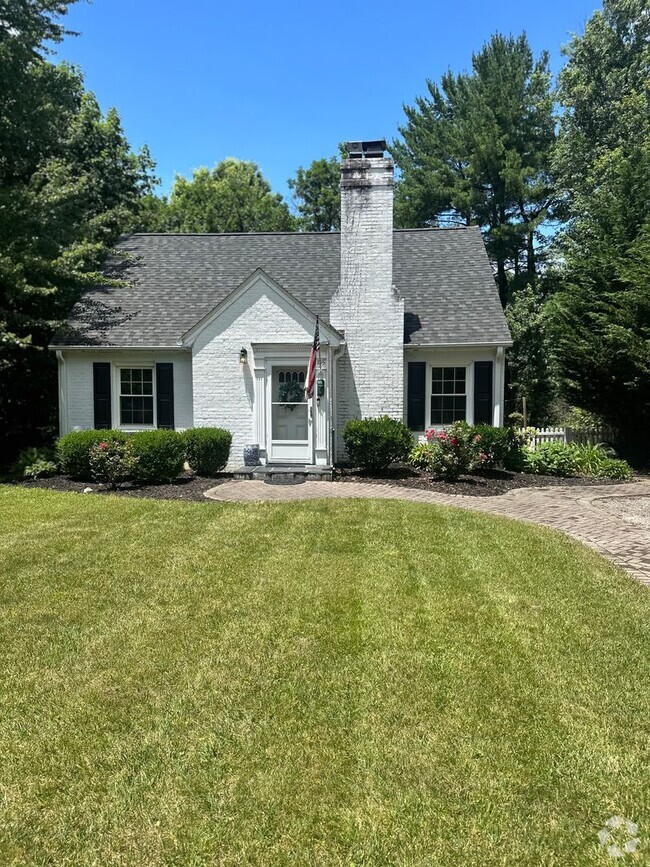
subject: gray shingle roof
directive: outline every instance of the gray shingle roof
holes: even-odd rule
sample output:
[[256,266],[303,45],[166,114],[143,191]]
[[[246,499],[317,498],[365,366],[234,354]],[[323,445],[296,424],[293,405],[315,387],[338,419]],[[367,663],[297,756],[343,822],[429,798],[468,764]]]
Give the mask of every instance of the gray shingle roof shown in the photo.
[[[119,256],[107,264],[107,273],[116,275],[129,285],[89,289],[74,312],[67,331],[55,340],[60,345],[175,346],[181,336],[257,269],[261,268],[312,311],[328,321],[330,300],[340,280],[340,233],[265,233],[261,234],[135,234],[117,244]],[[393,282],[405,300],[405,342],[411,344],[510,343],[510,337],[479,228],[461,229],[397,230],[394,234]]]

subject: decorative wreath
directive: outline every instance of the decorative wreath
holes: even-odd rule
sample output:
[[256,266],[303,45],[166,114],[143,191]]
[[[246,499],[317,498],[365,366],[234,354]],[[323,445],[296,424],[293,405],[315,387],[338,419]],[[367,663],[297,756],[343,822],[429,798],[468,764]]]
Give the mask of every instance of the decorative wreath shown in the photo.
[[289,403],[298,403],[303,401],[304,395],[304,384],[297,381],[291,381],[289,382],[281,383],[279,387],[279,398],[280,402]]

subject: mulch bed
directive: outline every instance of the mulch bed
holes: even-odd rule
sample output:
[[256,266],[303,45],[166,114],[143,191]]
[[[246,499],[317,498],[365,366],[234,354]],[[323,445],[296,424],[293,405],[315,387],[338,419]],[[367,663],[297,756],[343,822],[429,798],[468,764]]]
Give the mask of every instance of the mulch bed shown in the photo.
[[464,475],[456,482],[448,482],[432,478],[429,473],[406,466],[400,465],[389,468],[383,475],[368,475],[359,470],[343,469],[337,472],[336,481],[347,483],[362,482],[376,484],[388,484],[448,494],[472,496],[493,496],[502,494],[514,489],[565,486],[586,487],[598,485],[613,485],[620,484],[622,480],[597,479],[580,477],[564,478],[496,470],[486,470],[479,473]]
[[[449,494],[457,494],[473,496],[495,496],[517,488],[536,487],[613,485],[620,484],[618,480],[575,478],[558,478],[495,470],[462,476],[457,482],[453,483],[432,479],[430,475],[407,466],[398,465],[390,468],[384,475],[367,475],[358,470],[346,469],[336,470],[335,483],[351,483],[360,482],[376,484],[388,484]],[[12,482],[28,488],[44,488],[62,492],[83,493],[84,489],[91,488],[93,493],[146,498],[209,502],[203,495],[205,491],[232,478],[230,473],[222,473],[213,478],[198,476],[188,471],[170,484],[154,485],[139,485],[128,483],[113,492],[95,483],[79,482],[62,475],[44,479]]]
[[146,498],[209,502],[203,495],[204,492],[230,478],[230,474],[223,473],[213,478],[202,477],[187,472],[171,483],[159,485],[139,485],[127,483],[122,487],[113,491],[109,491],[102,486],[95,483],[81,482],[73,480],[67,476],[61,475],[33,481],[29,480],[14,482],[28,488],[45,488],[57,491],[83,493],[84,489],[91,488],[93,493]]

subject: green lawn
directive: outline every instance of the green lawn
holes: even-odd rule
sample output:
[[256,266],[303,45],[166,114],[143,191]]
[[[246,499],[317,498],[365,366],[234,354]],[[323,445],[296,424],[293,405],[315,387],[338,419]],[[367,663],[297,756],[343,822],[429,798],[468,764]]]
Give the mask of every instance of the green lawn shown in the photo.
[[[466,512],[406,503],[356,500],[246,506],[190,504],[0,488],[0,864],[5,865],[333,865],[536,865],[650,863],[650,592],[588,550],[553,532]],[[642,853],[614,861],[599,847],[597,833],[607,819],[616,813],[638,822]]]

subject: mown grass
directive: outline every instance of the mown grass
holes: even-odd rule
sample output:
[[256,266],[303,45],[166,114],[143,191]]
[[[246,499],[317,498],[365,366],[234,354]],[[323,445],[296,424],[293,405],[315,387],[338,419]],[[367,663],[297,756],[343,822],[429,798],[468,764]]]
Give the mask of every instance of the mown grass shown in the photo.
[[614,863],[596,839],[606,819],[617,814],[639,822],[640,852],[618,863],[647,863],[650,846],[650,593],[590,551],[550,531],[461,511],[405,503],[357,500],[239,506],[188,504],[0,488],[0,863],[11,865],[357,865],[582,865]]

